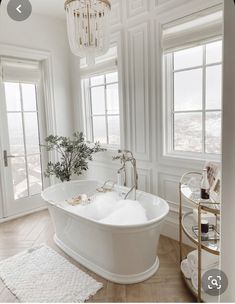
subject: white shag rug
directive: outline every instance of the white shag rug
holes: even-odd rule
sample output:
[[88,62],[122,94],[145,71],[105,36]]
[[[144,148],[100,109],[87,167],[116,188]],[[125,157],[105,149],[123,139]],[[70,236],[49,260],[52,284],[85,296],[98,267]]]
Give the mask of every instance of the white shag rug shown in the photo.
[[0,263],[0,277],[13,294],[18,298],[20,302],[32,303],[68,303],[83,302],[87,300],[104,286],[86,274],[73,265],[53,250],[45,245],[42,245],[23,252],[5,260]]

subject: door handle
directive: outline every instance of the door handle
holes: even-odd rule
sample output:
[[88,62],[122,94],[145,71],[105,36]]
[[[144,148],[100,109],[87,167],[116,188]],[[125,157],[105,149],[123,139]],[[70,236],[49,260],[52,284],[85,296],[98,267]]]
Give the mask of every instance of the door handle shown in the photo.
[[7,151],[5,150],[3,151],[4,161],[4,166],[7,167],[8,167],[8,159],[11,158],[15,158],[15,156],[13,155],[8,155]]

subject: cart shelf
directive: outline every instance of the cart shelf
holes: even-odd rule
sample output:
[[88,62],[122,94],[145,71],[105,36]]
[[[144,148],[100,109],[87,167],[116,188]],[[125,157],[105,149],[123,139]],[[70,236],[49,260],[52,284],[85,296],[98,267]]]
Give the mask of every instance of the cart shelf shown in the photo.
[[[195,226],[195,221],[193,217],[193,213],[191,212],[187,212],[189,213],[184,214],[182,218],[182,228],[185,234],[194,244],[198,245],[199,242],[197,237],[194,233],[192,229],[193,226]],[[217,240],[212,240],[208,241],[201,241],[201,248],[213,254],[218,255],[220,254],[220,242]]]
[[201,190],[197,189],[193,191],[191,189],[187,184],[181,184],[181,193],[182,195],[186,200],[194,205],[194,207],[198,207],[200,204],[202,210],[215,214],[220,214],[220,204],[213,201],[211,199],[207,200],[202,200],[200,197],[200,191]]

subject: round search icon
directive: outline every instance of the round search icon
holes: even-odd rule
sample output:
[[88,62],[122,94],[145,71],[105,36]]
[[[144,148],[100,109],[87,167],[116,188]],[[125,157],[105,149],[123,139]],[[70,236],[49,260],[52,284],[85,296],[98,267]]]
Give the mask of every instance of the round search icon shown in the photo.
[[212,279],[211,282],[212,285],[217,286],[218,286],[218,281],[216,279]]
[[218,296],[222,294],[227,290],[228,286],[228,279],[225,273],[222,271],[218,269],[211,269],[213,270],[209,270],[204,273],[202,279],[202,288],[204,292],[212,296]]

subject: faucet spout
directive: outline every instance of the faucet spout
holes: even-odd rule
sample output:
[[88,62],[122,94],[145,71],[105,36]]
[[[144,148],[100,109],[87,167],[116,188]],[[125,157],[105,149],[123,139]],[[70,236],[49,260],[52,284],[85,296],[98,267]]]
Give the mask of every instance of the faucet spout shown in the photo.
[[137,190],[135,185],[131,187],[131,188],[127,193],[124,198],[124,200],[127,200],[129,196],[132,192],[133,190],[134,192],[134,198],[136,201],[136,190]]
[[113,160],[120,160],[122,167],[118,170],[118,174],[120,174],[123,170],[125,174],[125,179],[124,186],[126,186],[126,163],[129,162],[130,162],[133,168],[134,180],[134,184],[131,188],[130,190],[125,197],[125,200],[134,189],[135,193],[134,191],[135,201],[136,199],[136,191],[138,188],[138,176],[137,169],[136,160],[134,157],[132,152],[128,150],[118,150],[118,155],[114,157],[113,156]]

